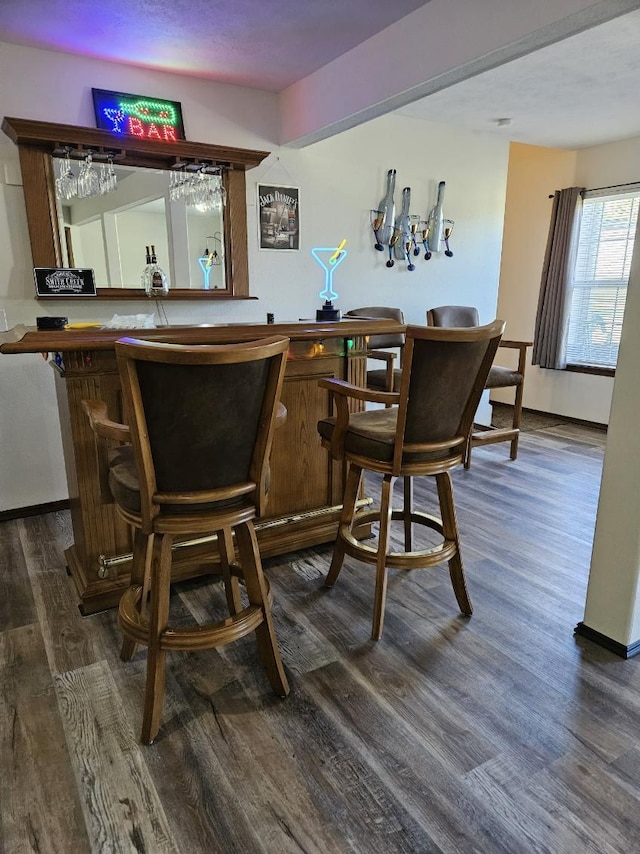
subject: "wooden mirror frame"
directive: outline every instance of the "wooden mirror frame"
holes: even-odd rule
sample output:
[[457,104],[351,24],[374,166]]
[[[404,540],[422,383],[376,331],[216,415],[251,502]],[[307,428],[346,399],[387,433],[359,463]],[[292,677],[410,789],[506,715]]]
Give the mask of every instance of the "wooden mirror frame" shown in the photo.
[[[224,218],[224,236],[227,288],[221,289],[171,288],[167,299],[249,299],[247,247],[247,223],[245,170],[259,165],[270,152],[227,147],[184,141],[162,143],[133,137],[115,138],[109,131],[60,124],[5,117],[1,129],[18,146],[20,159],[28,224],[34,267],[63,267],[63,255],[58,223],[52,154],[66,147],[113,155],[114,162],[123,165],[169,170],[182,162],[200,162],[222,167],[227,199]],[[144,299],[144,292],[137,288],[97,288],[97,299]]]

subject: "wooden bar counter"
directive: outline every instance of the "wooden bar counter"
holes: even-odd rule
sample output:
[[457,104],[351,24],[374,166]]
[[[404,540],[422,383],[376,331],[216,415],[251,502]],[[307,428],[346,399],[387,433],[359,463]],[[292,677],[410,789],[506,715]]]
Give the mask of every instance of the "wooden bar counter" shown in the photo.
[[[93,398],[106,401],[111,419],[123,420],[120,386],[113,343],[123,336],[190,344],[236,343],[282,334],[291,339],[282,399],[289,413],[285,426],[276,432],[271,461],[271,481],[267,517],[256,524],[261,552],[266,557],[334,540],[343,494],[344,475],[343,466],[332,462],[318,440],[316,421],[332,412],[328,393],[318,387],[318,378],[335,377],[364,386],[366,371],[366,337],[374,333],[404,331],[404,327],[391,320],[352,319],[326,323],[304,322],[270,324],[242,324],[158,327],[154,329],[38,331],[27,327],[16,328],[0,347],[1,353],[51,353],[54,370],[75,543],[66,551],[67,564],[78,591],[81,611],[86,614],[115,605],[128,582],[132,545],[131,529],[116,515],[113,505],[101,502],[94,439],[80,401]],[[177,546],[173,567],[176,580],[216,571],[216,538],[212,542],[192,541]]]

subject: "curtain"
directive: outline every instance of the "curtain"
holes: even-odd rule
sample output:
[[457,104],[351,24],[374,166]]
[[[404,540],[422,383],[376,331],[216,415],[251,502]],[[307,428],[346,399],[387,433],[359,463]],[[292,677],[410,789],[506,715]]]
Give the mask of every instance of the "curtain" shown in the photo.
[[581,196],[582,188],[572,187],[555,192],[549,233],[544,262],[537,310],[532,358],[532,364],[545,368],[560,369],[566,368],[565,351],[571,278],[582,204]]

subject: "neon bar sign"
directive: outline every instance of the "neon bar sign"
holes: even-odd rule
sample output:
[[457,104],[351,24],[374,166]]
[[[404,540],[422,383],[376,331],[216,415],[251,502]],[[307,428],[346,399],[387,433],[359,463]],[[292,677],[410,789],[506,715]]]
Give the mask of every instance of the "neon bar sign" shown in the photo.
[[181,106],[179,102],[93,88],[92,92],[97,127],[108,131],[117,136],[126,136],[161,142],[174,142],[185,138]]

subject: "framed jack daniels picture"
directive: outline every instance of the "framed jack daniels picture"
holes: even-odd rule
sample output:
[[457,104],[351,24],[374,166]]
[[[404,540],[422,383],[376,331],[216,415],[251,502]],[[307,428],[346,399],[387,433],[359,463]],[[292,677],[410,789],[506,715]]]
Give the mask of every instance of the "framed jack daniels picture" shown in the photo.
[[259,248],[268,250],[297,251],[300,247],[300,229],[299,188],[258,184],[257,189],[258,194],[259,230]]
[[37,297],[87,297],[96,296],[96,287],[93,269],[75,268],[34,268],[34,278]]

